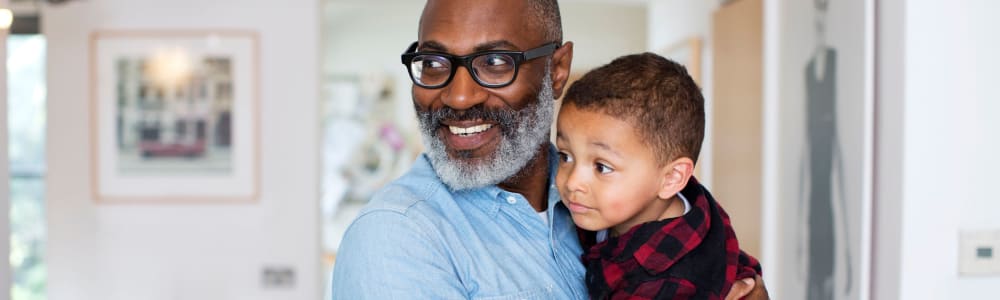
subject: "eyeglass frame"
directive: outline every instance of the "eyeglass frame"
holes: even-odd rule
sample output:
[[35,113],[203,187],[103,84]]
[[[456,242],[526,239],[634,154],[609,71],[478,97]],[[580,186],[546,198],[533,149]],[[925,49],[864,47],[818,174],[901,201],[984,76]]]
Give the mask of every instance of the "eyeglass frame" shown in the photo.
[[[547,43],[535,48],[524,51],[496,50],[491,50],[478,52],[462,56],[458,56],[446,53],[438,52],[419,52],[415,51],[420,41],[414,41],[401,56],[401,62],[406,66],[408,74],[414,84],[423,88],[430,89],[437,89],[445,87],[453,80],[459,66],[465,67],[475,82],[481,86],[489,88],[500,88],[505,87],[511,84],[516,80],[521,64],[528,61],[545,56],[552,55],[559,46],[558,42]],[[489,84],[481,81],[475,71],[472,65],[472,61],[478,57],[493,54],[502,54],[511,56],[514,61],[514,74],[508,82],[501,84]],[[425,85],[418,82],[412,71],[412,62],[418,55],[434,55],[447,59],[451,64],[449,77],[443,83],[436,85]]]

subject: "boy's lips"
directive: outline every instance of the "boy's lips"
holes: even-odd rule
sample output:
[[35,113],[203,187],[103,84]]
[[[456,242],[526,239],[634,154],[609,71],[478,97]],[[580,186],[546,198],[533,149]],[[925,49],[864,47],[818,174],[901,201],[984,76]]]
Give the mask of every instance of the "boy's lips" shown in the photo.
[[574,213],[585,213],[593,209],[593,208],[586,206],[576,202],[570,201],[566,201],[566,205],[569,210]]
[[464,121],[452,122],[448,121],[441,124],[440,132],[444,142],[449,150],[460,151],[474,150],[482,147],[498,138],[499,134],[499,125],[481,121]]

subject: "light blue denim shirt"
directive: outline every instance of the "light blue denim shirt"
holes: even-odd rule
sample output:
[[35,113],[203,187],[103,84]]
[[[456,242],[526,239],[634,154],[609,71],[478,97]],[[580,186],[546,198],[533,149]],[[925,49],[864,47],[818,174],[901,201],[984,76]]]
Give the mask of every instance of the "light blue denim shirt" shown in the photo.
[[[439,180],[427,158],[422,155],[408,172],[379,191],[348,228],[338,252],[332,280],[332,299],[586,299],[587,295],[584,279],[585,270],[580,260],[582,252],[570,214],[560,201],[555,185],[550,185],[547,214],[549,222],[545,222],[522,195],[505,191],[496,186],[455,192],[450,190]],[[550,183],[553,183],[557,161],[554,148],[550,148]]]

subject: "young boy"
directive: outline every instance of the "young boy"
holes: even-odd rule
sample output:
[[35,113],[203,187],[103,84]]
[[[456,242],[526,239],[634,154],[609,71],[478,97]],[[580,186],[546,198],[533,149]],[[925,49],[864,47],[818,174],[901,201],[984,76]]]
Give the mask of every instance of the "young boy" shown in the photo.
[[647,53],[621,57],[606,65],[587,73],[568,90],[557,121],[557,145],[560,161],[556,182],[563,201],[579,228],[597,232],[597,242],[582,257],[587,270],[586,281],[592,299],[675,299],[722,299],[729,291],[734,281],[761,273],[760,266],[754,258],[741,251],[727,215],[704,187],[692,177],[704,134],[704,107],[702,95],[684,67],[655,54]]

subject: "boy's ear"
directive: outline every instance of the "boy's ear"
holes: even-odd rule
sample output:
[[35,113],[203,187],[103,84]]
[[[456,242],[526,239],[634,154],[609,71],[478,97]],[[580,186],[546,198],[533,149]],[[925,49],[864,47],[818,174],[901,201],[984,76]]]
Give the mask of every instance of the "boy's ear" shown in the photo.
[[681,157],[667,164],[661,169],[662,181],[658,195],[660,199],[669,199],[685,188],[694,171],[694,164],[693,160],[687,157]]
[[557,99],[561,98],[563,91],[566,86],[570,74],[573,55],[573,42],[565,42],[553,53],[552,68],[552,74],[554,98]]

